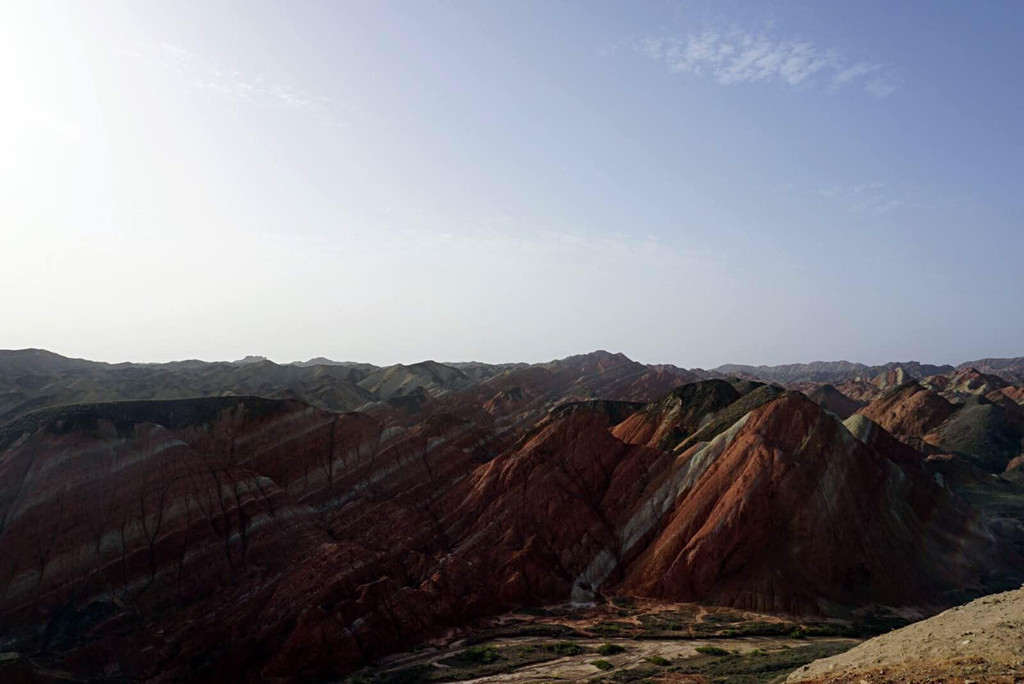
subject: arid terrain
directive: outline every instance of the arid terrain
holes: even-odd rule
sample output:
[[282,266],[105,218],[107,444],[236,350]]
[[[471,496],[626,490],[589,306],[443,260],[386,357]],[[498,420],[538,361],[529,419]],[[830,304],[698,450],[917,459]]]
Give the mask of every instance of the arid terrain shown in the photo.
[[916,682],[1017,682],[1024,678],[1024,589],[987,596],[933,617],[872,639],[840,655],[823,659],[798,669],[787,681],[792,682]]
[[584,679],[767,682],[884,631],[996,591],[1019,587],[1024,577],[1024,411],[1019,360],[990,360],[957,368],[910,363],[872,367],[843,363],[766,368],[724,367],[712,371],[636,363],[621,354],[596,352],[536,365],[426,362],[387,368],[319,359],[285,366],[254,358],[232,363],[100,364],[29,349],[0,355],[0,650],[0,672],[34,681],[335,681],[349,676],[367,681]]

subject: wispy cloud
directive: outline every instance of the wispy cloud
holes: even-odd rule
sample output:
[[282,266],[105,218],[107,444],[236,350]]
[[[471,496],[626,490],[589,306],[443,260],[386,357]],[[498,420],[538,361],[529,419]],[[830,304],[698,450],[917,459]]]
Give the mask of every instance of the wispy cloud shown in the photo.
[[[234,69],[224,69],[194,52],[179,45],[159,42],[142,44],[124,52],[132,56],[149,60],[164,70],[175,75],[189,88],[218,97],[287,109],[303,111],[336,125],[344,125],[334,112],[340,106],[323,95],[309,93],[285,84],[268,82],[261,76],[253,76]],[[347,109],[347,105],[339,105]]]
[[835,184],[811,188],[801,188],[791,185],[786,188],[800,195],[833,205],[852,213],[866,213],[882,215],[901,209],[922,206],[920,198],[912,199],[913,193],[905,188],[896,187],[885,182],[873,181],[854,184]]
[[680,37],[645,37],[628,43],[635,53],[663,65],[672,73],[683,72],[710,78],[723,85],[742,83],[774,82],[793,87],[823,87],[830,90],[857,86],[872,97],[886,97],[896,91],[891,71],[881,64],[865,61],[848,61],[841,58],[837,50],[819,46],[804,40],[783,39],[766,32],[757,33],[736,29],[725,32],[710,29]]

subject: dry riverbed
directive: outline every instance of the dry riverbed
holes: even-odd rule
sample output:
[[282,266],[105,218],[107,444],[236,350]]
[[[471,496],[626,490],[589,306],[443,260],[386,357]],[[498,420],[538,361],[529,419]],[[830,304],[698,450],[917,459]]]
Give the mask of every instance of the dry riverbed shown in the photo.
[[813,660],[841,653],[859,644],[869,632],[887,629],[896,616],[863,616],[855,621],[804,622],[796,619],[688,604],[652,604],[622,599],[600,606],[561,606],[504,615],[422,646],[413,651],[390,656],[352,675],[350,682],[424,682],[659,681],[720,682],[724,684],[748,684],[782,681],[789,673]]

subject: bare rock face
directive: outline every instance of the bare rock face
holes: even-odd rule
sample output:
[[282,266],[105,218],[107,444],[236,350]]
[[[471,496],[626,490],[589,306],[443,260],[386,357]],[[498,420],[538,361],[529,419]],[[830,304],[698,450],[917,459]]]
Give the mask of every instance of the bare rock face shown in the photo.
[[959,402],[977,396],[984,396],[1002,389],[1008,387],[1008,383],[998,376],[985,374],[973,368],[963,367],[950,374],[932,376],[923,380],[921,384],[953,402]]
[[865,405],[863,402],[857,401],[847,396],[832,385],[826,384],[820,386],[807,394],[810,399],[842,419],[846,419]]
[[[375,414],[326,412],[299,401],[237,397],[60,407],[29,414],[0,430],[0,639],[79,674],[145,680],[235,680],[289,682],[341,676],[357,666],[481,616],[525,605],[624,594],[711,601],[746,608],[820,613],[867,603],[938,605],[1021,559],[983,526],[974,513],[923,469],[917,454],[862,417],[850,429],[802,395],[759,383],[712,380],[679,388],[654,401],[551,401],[574,384],[575,362],[567,368],[511,368],[461,393],[445,393]],[[629,391],[644,374],[616,355],[598,356],[606,387]]]
[[[1009,386],[997,391],[1020,405],[1024,405],[1024,386]],[[988,398],[995,400],[990,394]]]
[[1024,383],[1024,357],[1017,357],[1013,358],[989,358],[972,361],[962,364],[957,368],[973,368],[987,374],[996,375],[1011,383],[1018,384]]
[[836,385],[836,389],[845,396],[864,405],[878,398],[884,391],[871,381],[860,378],[852,378]]
[[979,396],[975,397],[961,405],[956,413],[924,438],[927,442],[936,446],[943,451],[957,453],[985,470],[995,473],[1002,472],[1012,460],[1024,453],[1024,417],[1018,405],[1011,403],[1004,407]]
[[886,392],[858,412],[879,425],[898,439],[919,448],[924,444],[923,438],[953,414],[957,408],[945,399],[913,380]]
[[849,604],[864,600],[899,601],[935,593],[941,587],[963,586],[985,569],[975,561],[950,565],[946,559],[966,547],[991,560],[994,551],[985,530],[973,525],[968,509],[922,472],[915,472],[855,438],[845,427],[800,394],[789,393],[756,410],[707,445],[697,446],[681,457],[680,467],[702,467],[704,472],[680,498],[660,534],[628,569],[623,588],[628,592],[683,600],[706,599],[755,610],[823,611],[827,601]]
[[0,623],[21,648],[52,654],[73,671],[146,678],[159,676],[217,680],[259,677],[261,671],[291,679],[338,673],[438,626],[430,620],[453,604],[468,584],[456,585],[440,599],[409,589],[429,577],[439,557],[450,551],[433,507],[437,495],[475,464],[482,443],[465,422],[438,416],[412,430],[390,429],[362,414],[330,414],[299,402],[246,398],[75,406],[27,416],[0,436],[0,547]]
[[699,430],[710,416],[732,404],[741,397],[741,392],[725,380],[707,380],[682,386],[640,412],[631,416],[615,430],[616,436],[626,442],[670,449]]

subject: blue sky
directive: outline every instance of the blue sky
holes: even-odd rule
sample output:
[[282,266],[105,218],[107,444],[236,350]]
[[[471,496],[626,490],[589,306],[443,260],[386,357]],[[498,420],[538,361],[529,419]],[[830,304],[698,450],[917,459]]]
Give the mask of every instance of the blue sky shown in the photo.
[[428,358],[541,361],[600,347],[645,361],[709,367],[723,363],[777,363],[843,358],[868,362],[914,359],[941,362],[1024,354],[1022,188],[1024,184],[1024,11],[1018,3],[416,2],[253,3],[7,3],[0,11],[0,74],[5,84],[0,124],[0,249],[6,256],[0,286],[9,296],[0,325],[0,347],[38,347],[100,360],[227,359],[254,353],[285,361],[320,355],[382,363]]

